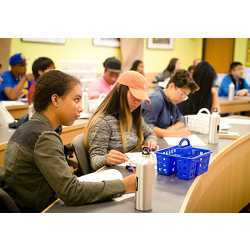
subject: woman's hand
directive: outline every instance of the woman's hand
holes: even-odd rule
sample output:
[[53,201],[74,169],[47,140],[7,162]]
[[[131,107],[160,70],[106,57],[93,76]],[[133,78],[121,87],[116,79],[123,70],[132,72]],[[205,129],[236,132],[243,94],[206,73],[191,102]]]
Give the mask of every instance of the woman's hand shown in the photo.
[[159,147],[156,141],[150,140],[148,142],[147,140],[143,146],[144,148],[144,146],[147,147],[148,147],[153,151],[157,150]]
[[110,166],[115,165],[117,165],[125,162],[128,161],[128,157],[126,156],[127,155],[116,150],[110,150],[106,157],[106,161],[105,164]]

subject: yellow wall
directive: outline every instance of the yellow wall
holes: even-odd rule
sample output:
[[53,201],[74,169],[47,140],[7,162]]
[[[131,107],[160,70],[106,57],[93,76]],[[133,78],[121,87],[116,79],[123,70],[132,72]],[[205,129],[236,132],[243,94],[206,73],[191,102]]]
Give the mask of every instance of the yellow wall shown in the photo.
[[[12,39],[11,46],[11,54],[22,52],[28,60],[28,69],[30,70],[32,62],[39,56],[47,56],[52,58],[59,67],[60,64],[60,60],[66,59],[71,60],[75,59],[92,60],[96,60],[99,64],[98,73],[103,72],[102,63],[108,56],[114,56],[121,58],[119,48],[99,47],[92,46],[92,39],[66,39],[66,43],[63,45],[48,44],[34,43],[23,42],[19,39],[15,39]],[[169,50],[147,49],[147,39],[145,39],[144,46],[144,52],[145,72],[159,72],[164,69],[172,57],[180,57],[182,60],[182,66],[186,68],[190,65],[195,58],[201,58],[202,48],[202,39],[191,39],[189,38],[185,39],[175,39],[174,44],[174,50]]]
[[198,38],[177,38],[179,39],[174,39],[174,46],[173,50],[148,49],[147,46],[147,39],[145,39],[144,61],[145,63],[145,72],[160,72],[164,70],[168,64],[170,59],[173,57],[181,58],[181,62],[182,68],[186,68],[193,63],[193,60],[197,58],[201,58],[202,56],[202,39]]
[[40,56],[45,56],[50,57],[54,61],[56,65],[60,66],[60,60],[65,60],[63,59],[70,60],[91,60],[95,61],[100,62],[98,72],[102,72],[103,70],[102,63],[107,57],[111,56],[115,56],[120,58],[120,49],[116,48],[104,47],[97,47],[92,45],[92,39],[66,39],[66,43],[64,45],[58,44],[49,44],[37,43],[23,42],[19,39],[12,39],[11,46],[11,54],[20,52],[24,54],[28,61],[28,69],[31,70],[31,65],[34,60]]
[[[98,68],[97,70],[99,73],[103,71],[102,63],[107,57],[112,56],[121,57],[119,48],[99,47],[93,46],[92,39],[66,39],[66,43],[64,45],[50,44],[34,43],[22,42],[20,39],[16,38],[11,40],[11,54],[22,52],[28,60],[28,69],[30,70],[32,62],[39,56],[47,56],[52,58],[55,62],[57,66],[60,66],[60,60],[66,59],[67,60],[92,60],[98,62]],[[147,38],[144,42],[144,52],[145,72],[161,72],[167,65],[170,59],[173,57],[181,58],[183,68],[187,68],[195,58],[201,58],[202,54],[202,38],[178,38],[174,40],[174,46],[173,50],[148,49],[147,46]],[[241,61],[244,65],[246,62],[247,38],[236,38],[235,43],[234,60]]]
[[239,61],[243,63],[245,66],[246,64],[247,47],[247,38],[236,38],[235,40],[235,44],[234,59],[235,61]]

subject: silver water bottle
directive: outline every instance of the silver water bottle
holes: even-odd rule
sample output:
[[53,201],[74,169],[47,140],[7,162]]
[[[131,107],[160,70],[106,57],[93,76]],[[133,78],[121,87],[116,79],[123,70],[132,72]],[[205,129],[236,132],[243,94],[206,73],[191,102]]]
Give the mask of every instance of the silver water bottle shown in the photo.
[[220,116],[218,112],[216,111],[212,112],[212,113],[210,117],[209,128],[209,132],[208,143],[213,144],[217,144],[218,142],[218,137],[220,121]]
[[228,89],[228,100],[233,100],[234,99],[235,91],[235,86],[233,82],[231,82]]
[[142,153],[142,158],[141,162],[136,165],[136,185],[135,202],[135,206],[136,210],[143,211],[148,211],[152,210],[152,198],[153,186],[155,175],[155,161],[153,156],[150,152],[150,150],[146,147],[144,147]]

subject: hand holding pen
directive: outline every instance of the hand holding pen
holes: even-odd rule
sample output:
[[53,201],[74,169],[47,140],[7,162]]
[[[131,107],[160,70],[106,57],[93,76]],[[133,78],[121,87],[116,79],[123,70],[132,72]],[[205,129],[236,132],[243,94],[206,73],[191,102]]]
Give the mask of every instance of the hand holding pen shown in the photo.
[[145,144],[141,147],[147,147],[152,151],[156,151],[159,147],[156,141],[150,140],[151,141],[146,141]]
[[111,149],[113,150],[110,150],[108,154],[106,156],[106,165],[112,166],[113,165],[118,165],[127,161],[128,161],[128,159],[127,155],[117,150]]

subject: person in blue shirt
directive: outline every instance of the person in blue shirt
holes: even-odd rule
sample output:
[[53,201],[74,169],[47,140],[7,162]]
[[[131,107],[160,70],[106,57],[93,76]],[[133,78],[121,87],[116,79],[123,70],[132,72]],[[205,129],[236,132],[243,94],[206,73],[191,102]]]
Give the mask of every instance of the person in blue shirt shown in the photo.
[[10,57],[9,62],[11,69],[2,73],[2,82],[0,86],[0,101],[7,100],[16,100],[23,95],[23,90],[27,81],[31,81],[33,78],[32,74],[26,74],[26,60],[21,53],[17,53]]
[[243,78],[244,70],[242,63],[238,62],[232,62],[230,66],[229,74],[224,77],[220,85],[219,92],[219,96],[225,97],[228,96],[229,85],[233,82],[233,83],[235,86],[236,95],[239,96],[247,96],[249,92],[250,88],[250,87],[247,81]]
[[154,130],[155,134],[159,137],[178,136],[186,136],[191,134],[189,130],[185,126],[183,116],[179,110],[177,104],[187,99],[189,94],[194,92],[199,89],[198,85],[192,80],[187,70],[178,70],[171,78],[165,89],[158,87],[156,89],[150,96],[150,102],[143,102],[141,108],[142,114],[146,123],[150,125]]

